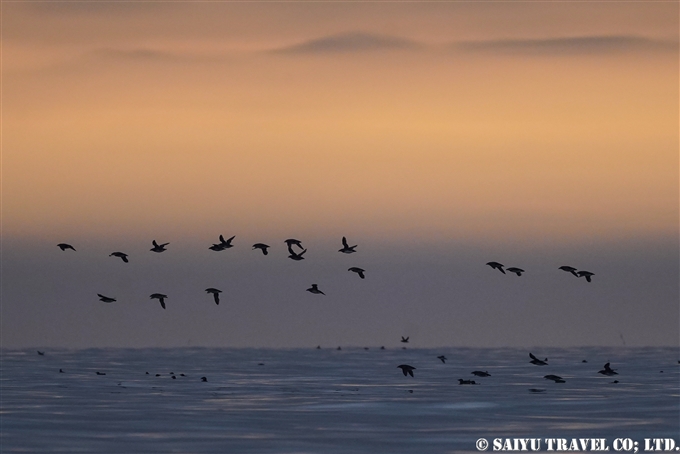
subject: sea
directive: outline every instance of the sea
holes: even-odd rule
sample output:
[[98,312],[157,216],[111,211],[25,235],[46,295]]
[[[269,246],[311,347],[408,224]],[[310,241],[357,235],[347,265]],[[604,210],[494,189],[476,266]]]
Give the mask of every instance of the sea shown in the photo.
[[[215,348],[39,350],[1,350],[0,452],[5,453],[346,453],[447,453],[521,449],[518,439],[539,440],[538,449],[574,448],[580,439],[599,440],[580,452],[605,447],[611,452],[644,452],[648,447],[673,450],[680,444],[680,354],[677,348],[625,348],[513,349],[442,348],[428,349],[324,346],[304,349],[241,349]],[[618,373],[609,377],[598,373],[607,362]],[[398,365],[415,366],[414,376],[404,376]],[[531,364],[529,353],[548,361],[545,366]],[[550,374],[563,378],[563,384],[543,378]],[[476,377],[472,371],[488,371],[489,377]],[[460,384],[459,379],[472,380],[477,384]]]

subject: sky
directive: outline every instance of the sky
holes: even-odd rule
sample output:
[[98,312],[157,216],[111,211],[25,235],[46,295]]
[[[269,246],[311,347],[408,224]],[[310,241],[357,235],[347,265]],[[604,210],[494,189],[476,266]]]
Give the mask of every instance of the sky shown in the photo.
[[[680,339],[679,278],[679,7],[677,2],[222,2],[8,1],[2,3],[2,217],[1,343],[4,348],[172,347],[183,346],[268,347],[400,346],[400,336],[410,336],[410,346],[537,347],[678,345]],[[283,240],[297,237],[308,250],[303,261],[290,260]],[[491,260],[527,270],[521,277],[503,274],[484,265]],[[564,264],[595,273],[590,283],[557,269]],[[233,248],[218,253],[208,249],[220,236],[235,236]],[[356,254],[339,254],[342,236],[358,246]],[[218,307],[203,290],[209,286],[224,290]],[[169,243],[166,253],[150,253],[152,239]],[[156,292],[168,294],[166,311],[148,296]],[[268,256],[250,248],[257,241],[272,245]],[[352,265],[366,269],[366,280],[346,270]],[[108,255],[116,250],[128,253],[130,264]],[[315,296],[305,291],[314,282],[327,294]],[[114,304],[99,302],[97,292],[118,299]],[[77,252],[56,248],[61,241],[72,244]]]

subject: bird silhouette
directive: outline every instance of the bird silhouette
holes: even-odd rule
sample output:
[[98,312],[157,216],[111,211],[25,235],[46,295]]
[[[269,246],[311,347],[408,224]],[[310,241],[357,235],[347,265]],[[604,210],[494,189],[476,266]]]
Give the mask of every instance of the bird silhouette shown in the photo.
[[37,354],[40,356],[44,356],[45,354],[45,352],[37,351]]
[[114,252],[109,255],[109,256],[113,256],[116,257],[121,258],[123,262],[128,263],[129,261],[127,257],[128,257],[128,255],[122,252]]
[[291,254],[287,257],[293,260],[298,261],[304,260],[303,254],[307,251],[307,249],[303,249],[300,253],[296,253],[289,247],[288,249],[290,253]]
[[400,342],[404,343],[408,343],[410,337],[407,337],[401,336],[401,338]]
[[283,242],[286,243],[289,250],[290,250],[292,245],[296,245],[297,246],[301,249],[303,249],[303,247],[300,240],[294,239],[288,239]]
[[96,371],[96,375],[106,375],[106,373],[101,373],[103,372]]
[[150,299],[158,299],[162,308],[165,309],[166,309],[166,307],[164,299],[169,297],[166,295],[159,293],[154,293],[150,295]]
[[568,272],[572,274],[577,277],[579,277],[576,271],[577,271],[577,269],[573,267],[569,266],[560,266],[558,269]]
[[518,276],[521,276],[523,272],[525,272],[524,270],[516,267],[509,267],[511,268],[507,268],[507,271],[514,273]]
[[74,251],[76,251],[76,250],[72,245],[65,243],[59,243],[57,246],[63,251],[67,250],[65,249],[70,249]]
[[609,362],[604,365],[604,369],[599,371],[597,372],[599,373],[608,376],[618,375],[618,373],[610,367],[610,363]]
[[579,278],[581,277],[585,277],[587,282],[592,282],[591,278],[594,274],[594,273],[587,271],[579,271],[576,273]]
[[504,265],[500,263],[493,261],[491,262],[487,262],[486,265],[487,265],[494,269],[497,269],[504,274],[506,274],[503,268]]
[[220,251],[233,247],[233,246],[232,242],[235,237],[236,236],[233,236],[227,240],[226,241],[221,233],[219,236],[220,243],[214,244],[210,247],[208,248],[214,251]]
[[152,240],[153,248],[150,249],[150,251],[158,253],[160,253],[166,250],[165,246],[166,246],[170,243],[163,243],[159,245],[155,240]]
[[207,382],[207,380],[208,382],[207,377],[203,376],[205,377],[201,377],[201,381],[203,382]]
[[219,305],[219,293],[223,292],[222,291],[218,289],[214,288],[208,288],[204,290],[208,293],[214,294],[213,295],[213,297],[216,305]]
[[460,385],[476,385],[477,383],[473,380],[458,379]]
[[417,369],[415,367],[408,365],[404,364],[402,365],[396,366],[402,370],[404,376],[411,375],[409,376],[414,377],[413,370]]
[[338,252],[348,254],[356,252],[355,247],[356,249],[357,245],[351,246],[349,246],[347,242],[346,237],[343,236],[342,239],[343,248],[338,250]]
[[117,300],[113,298],[108,297],[101,294],[97,294],[99,297],[100,301],[107,303],[109,303],[116,302]]
[[357,267],[351,267],[347,270],[349,271],[357,273],[361,279],[365,279],[365,275],[364,274],[365,270],[361,268]]
[[565,380],[561,377],[556,375],[550,374],[543,377],[546,379],[551,380],[552,380],[556,383],[565,383]]
[[262,251],[263,255],[268,255],[268,250],[267,250],[270,246],[266,244],[262,243],[257,243],[253,245],[252,249],[259,249]]
[[444,355],[439,355],[441,356],[436,357],[441,360],[442,363],[445,363],[447,359]]
[[313,294],[320,294],[325,295],[325,293],[318,289],[318,288],[317,284],[312,284],[312,286],[305,290]]
[[474,371],[470,373],[472,374],[479,377],[487,377],[491,375],[488,372],[484,371]]
[[543,360],[541,360],[536,357],[531,353],[529,353],[529,355],[531,359],[530,363],[537,365],[542,366],[547,364],[548,359],[546,358]]

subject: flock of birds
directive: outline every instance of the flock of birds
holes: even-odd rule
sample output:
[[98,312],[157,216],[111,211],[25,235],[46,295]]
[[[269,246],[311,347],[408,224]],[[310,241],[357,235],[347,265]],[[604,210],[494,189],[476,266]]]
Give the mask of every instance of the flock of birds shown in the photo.
[[[307,251],[300,240],[291,238],[284,241],[287,246],[290,260],[300,261],[305,259],[304,255]],[[233,241],[235,236],[226,239],[220,234],[218,243],[212,244],[208,249],[217,252],[223,251],[234,247]],[[592,282],[592,277],[594,273],[564,265],[557,269],[573,274],[576,278],[585,277],[586,282]],[[517,267],[504,268],[504,264],[494,261],[485,264],[506,275],[506,271],[516,274],[519,278],[526,271]],[[356,252],[357,245],[350,246],[345,236],[342,236],[342,248],[337,251],[346,254],[351,254]],[[150,251],[157,253],[166,252],[169,242],[159,244],[154,238]],[[215,304],[219,305],[220,300],[219,295],[223,290],[211,287],[204,290],[207,294],[212,294]],[[158,300],[162,308],[166,309],[165,301],[169,296],[162,293],[152,293],[149,298]],[[252,250],[260,250],[264,256],[268,255],[268,250],[271,246],[264,243],[256,243],[252,245]],[[115,250],[108,256],[119,258],[125,263],[129,263],[129,254]],[[365,270],[359,267],[354,266],[347,269],[351,272],[355,273],[362,279],[366,279]],[[326,295],[314,282],[306,291],[316,295]],[[98,293],[99,300],[105,303],[112,303],[118,301],[114,298]],[[76,251],[75,247],[67,243],[61,243],[57,245],[62,251],[71,250]]]

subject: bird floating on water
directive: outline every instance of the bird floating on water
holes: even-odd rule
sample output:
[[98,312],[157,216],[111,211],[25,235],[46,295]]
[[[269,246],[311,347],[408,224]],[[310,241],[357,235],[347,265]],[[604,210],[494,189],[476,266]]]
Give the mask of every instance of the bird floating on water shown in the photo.
[[150,299],[158,299],[162,308],[165,309],[166,309],[166,307],[164,299],[167,298],[168,298],[168,296],[160,293],[154,293],[150,295]]
[[319,289],[317,284],[312,284],[310,288],[309,288],[305,290],[313,294],[319,294],[324,295],[326,294]]
[[270,246],[266,244],[262,243],[257,243],[252,246],[253,251],[255,249],[259,249],[262,251],[263,255],[268,255],[268,250],[267,250]]
[[351,246],[349,246],[345,236],[343,236],[342,239],[343,248],[338,250],[338,252],[348,254],[356,252],[355,247],[356,249],[357,245]]
[[74,251],[76,251],[76,250],[72,245],[65,243],[59,243],[57,246],[63,251],[67,250],[65,249],[70,249]]
[[484,371],[474,371],[470,373],[472,374],[479,377],[489,377],[490,375],[488,372]]
[[214,288],[208,288],[204,290],[208,293],[214,294],[213,295],[213,297],[216,305],[219,305],[219,293],[223,292],[222,291],[218,289]]
[[113,298],[108,297],[101,294],[97,294],[99,297],[100,301],[107,303],[109,303],[116,302],[117,300]]
[[159,244],[154,240],[152,240],[153,248],[150,249],[150,251],[158,253],[160,253],[166,250],[165,246],[166,246],[170,243],[165,243]]
[[503,268],[504,265],[500,263],[493,261],[491,262],[487,262],[486,265],[487,265],[494,269],[497,269],[504,274],[506,274]]
[[522,269],[515,267],[511,267],[506,269],[508,271],[516,274],[517,276],[521,276],[525,271]]
[[357,273],[361,279],[365,279],[365,270],[361,268],[357,267],[351,267],[347,270],[349,271]]
[[417,369],[416,368],[412,366],[403,364],[405,365],[402,365],[396,366],[402,370],[404,376],[411,375],[409,376],[414,377],[413,370]]
[[114,252],[109,255],[109,256],[113,256],[116,257],[121,258],[123,262],[128,263],[129,261],[127,257],[128,257],[128,255],[122,252]]
[[529,361],[533,364],[541,366],[546,365],[548,360],[546,357],[544,360],[541,360],[536,357],[531,353],[529,353],[530,358],[533,360]]
[[577,269],[573,267],[569,266],[560,266],[558,269],[568,272],[572,274],[577,277],[579,277],[576,271],[577,271]]
[[465,384],[472,385],[477,385],[477,383],[473,380],[458,379],[460,385],[467,385]]
[[543,377],[546,379],[551,380],[552,380],[556,383],[565,383],[565,380],[561,377],[556,375],[550,374]]
[[608,376],[618,375],[618,373],[610,367],[610,363],[609,362],[604,365],[604,369],[599,371],[597,372],[599,373]]
[[594,273],[587,271],[579,271],[576,273],[579,278],[581,277],[585,277],[587,282],[592,282],[591,278],[594,274]]

